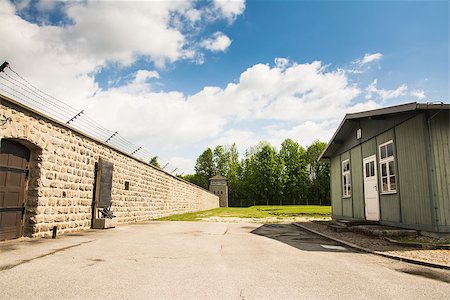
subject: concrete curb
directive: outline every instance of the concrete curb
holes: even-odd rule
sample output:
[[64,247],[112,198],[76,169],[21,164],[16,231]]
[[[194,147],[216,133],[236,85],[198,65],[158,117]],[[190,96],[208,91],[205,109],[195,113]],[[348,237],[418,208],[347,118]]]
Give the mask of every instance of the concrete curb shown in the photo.
[[400,261],[411,263],[424,266],[441,269],[450,270],[450,266],[419,260],[413,259],[406,257],[384,253],[379,251],[374,251],[370,249],[353,244],[330,236],[316,231],[295,222],[292,224],[303,229],[331,240],[332,240],[341,244],[360,251],[369,253]]

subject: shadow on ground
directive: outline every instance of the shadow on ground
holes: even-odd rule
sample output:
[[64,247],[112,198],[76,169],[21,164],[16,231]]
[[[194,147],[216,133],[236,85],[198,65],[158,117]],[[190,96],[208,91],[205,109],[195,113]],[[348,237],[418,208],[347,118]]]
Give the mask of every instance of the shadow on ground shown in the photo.
[[276,240],[301,250],[306,251],[336,252],[352,252],[352,250],[345,248],[337,243],[314,234],[291,224],[265,224],[250,232],[251,233]]

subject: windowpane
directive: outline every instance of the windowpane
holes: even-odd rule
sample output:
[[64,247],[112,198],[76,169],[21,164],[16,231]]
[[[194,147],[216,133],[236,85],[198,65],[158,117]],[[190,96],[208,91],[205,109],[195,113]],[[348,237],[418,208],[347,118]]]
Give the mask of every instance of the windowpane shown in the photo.
[[349,161],[345,161],[344,163],[343,161],[343,170],[344,172],[349,170]]
[[370,169],[370,163],[366,163],[365,166],[365,173],[366,177],[370,177],[371,176]]
[[390,161],[389,164],[389,175],[395,175],[395,168],[394,161]]
[[388,191],[388,183],[387,178],[383,177],[385,178],[382,178],[382,190],[384,191]]
[[375,162],[371,161],[373,162],[370,162],[370,172],[371,176],[375,176]]
[[344,187],[347,183],[347,176],[344,175],[343,177],[343,181]]
[[387,158],[386,157],[386,146],[382,146],[381,148],[380,146],[380,151],[381,153],[380,152],[381,159]]
[[381,170],[382,176],[387,176],[386,164],[384,163],[382,164],[381,165]]
[[395,176],[391,176],[393,177],[390,177],[390,187],[391,191],[395,191],[396,189],[396,183]]
[[387,153],[387,157],[389,157],[393,156],[393,143],[390,143],[386,145]]

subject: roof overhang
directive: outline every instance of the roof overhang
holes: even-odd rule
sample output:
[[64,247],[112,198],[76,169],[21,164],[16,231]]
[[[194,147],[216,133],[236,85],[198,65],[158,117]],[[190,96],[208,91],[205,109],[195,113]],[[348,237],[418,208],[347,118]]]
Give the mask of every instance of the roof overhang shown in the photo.
[[407,112],[423,110],[441,110],[443,109],[450,110],[450,104],[440,103],[439,104],[433,103],[419,103],[414,102],[405,104],[367,111],[346,114],[327,146],[324,150],[319,157],[319,160],[327,160],[331,158],[333,153],[335,149],[339,147],[345,139],[348,133],[350,126],[351,122],[365,118],[374,119],[381,119],[390,115]]

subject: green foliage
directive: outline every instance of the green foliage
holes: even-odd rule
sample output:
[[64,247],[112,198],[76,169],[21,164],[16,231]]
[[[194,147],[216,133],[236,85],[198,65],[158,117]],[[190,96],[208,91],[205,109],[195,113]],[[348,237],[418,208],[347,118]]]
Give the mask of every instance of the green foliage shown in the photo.
[[317,140],[307,148],[307,156],[308,162],[310,169],[310,182],[308,195],[310,200],[315,201],[309,203],[322,204],[330,204],[330,167],[328,163],[320,162],[317,160],[326,147],[326,143],[321,142]]
[[284,163],[274,147],[267,143],[268,144],[263,145],[259,151],[254,154],[254,159],[250,160],[253,165],[252,180],[256,188],[253,197],[263,202],[264,203],[257,202],[257,204],[264,204],[268,205],[279,204],[282,198],[285,179],[284,167]]
[[189,174],[185,175],[176,175],[179,177],[185,180],[201,187],[203,187],[204,182],[203,178],[202,178],[197,174]]
[[158,161],[158,156],[153,156],[155,157],[152,157],[149,163],[152,165],[157,167],[160,168],[160,165]]
[[285,196],[283,204],[296,204],[305,203],[307,200],[307,192],[308,178],[306,150],[296,142],[290,139],[286,139],[281,145],[280,154],[285,163],[285,175],[286,179],[285,186]]
[[197,158],[195,168],[196,173],[198,182],[196,184],[206,189],[208,188],[209,182],[209,178],[210,178],[215,175],[215,169],[213,163],[213,154],[212,149],[208,148]]
[[226,149],[222,146],[216,146],[213,153],[213,173],[215,174],[219,174],[225,176],[229,171],[229,152],[225,150]]
[[195,184],[207,189],[211,177],[218,174],[224,175],[228,179],[229,195],[229,206],[238,206],[245,207],[255,205],[261,205],[330,204],[330,171],[328,163],[318,162],[318,158],[326,146],[323,142],[316,141],[305,149],[296,142],[287,138],[282,144],[279,153],[270,143],[263,141],[246,151],[244,157],[240,160],[236,145],[226,146],[217,146],[212,151],[209,147],[198,157],[195,167],[196,173],[183,176],[184,179]]

